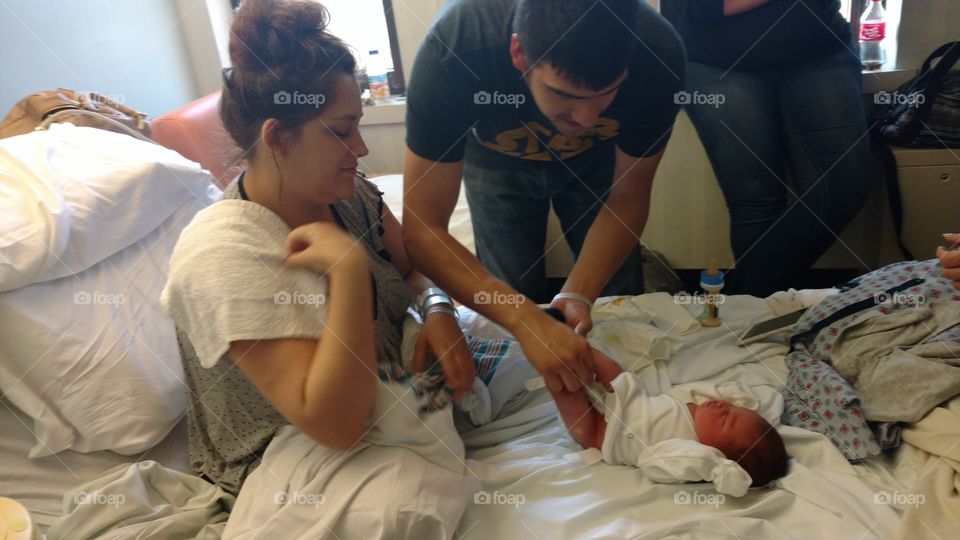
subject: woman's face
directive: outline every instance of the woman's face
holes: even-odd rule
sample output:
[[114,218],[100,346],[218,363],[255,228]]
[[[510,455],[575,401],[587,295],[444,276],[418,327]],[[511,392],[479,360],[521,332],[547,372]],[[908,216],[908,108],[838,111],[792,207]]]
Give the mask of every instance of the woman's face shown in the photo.
[[359,159],[369,153],[359,132],[359,120],[362,115],[362,104],[355,79],[348,74],[339,74],[331,88],[331,95],[309,97],[308,103],[324,99],[327,105],[321,114],[301,125],[299,134],[292,138],[286,146],[280,166],[283,173],[281,198],[298,204],[330,204],[353,197],[355,188],[354,179]]

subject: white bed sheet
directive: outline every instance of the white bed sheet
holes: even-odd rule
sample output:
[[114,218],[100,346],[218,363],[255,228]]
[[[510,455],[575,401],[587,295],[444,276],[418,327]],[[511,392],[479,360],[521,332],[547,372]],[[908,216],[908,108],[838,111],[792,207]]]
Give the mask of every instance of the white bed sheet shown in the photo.
[[[888,538],[896,534],[901,510],[874,502],[877,492],[907,491],[916,475],[911,449],[851,467],[825,437],[796,428],[781,429],[789,450],[797,462],[780,489],[755,491],[740,499],[720,499],[709,484],[659,485],[647,481],[636,469],[598,464],[587,466],[569,455],[579,450],[558,421],[555,407],[545,392],[531,393],[521,412],[462,436],[469,450],[468,473],[482,481],[481,491],[474,493],[458,529],[459,539],[513,538],[804,538]],[[6,401],[0,401],[0,494],[22,501],[43,530],[61,513],[63,493],[117,466],[151,458],[172,469],[188,472],[185,422],[181,422],[162,443],[144,455],[127,457],[109,452],[82,454],[69,451],[33,461],[26,457],[33,440],[26,417]],[[783,361],[786,345],[766,342],[746,348],[737,348],[735,334],[757,319],[770,315],[764,300],[747,297],[728,297],[721,311],[725,326],[684,336],[685,346],[668,361],[654,363],[641,373],[648,388],[661,389],[692,380],[742,380],[750,384],[782,384],[787,372]],[[463,321],[476,333],[492,337],[500,330],[496,325],[467,316]]]
[[186,420],[181,420],[162,442],[142,455],[125,456],[107,451],[101,451],[85,454],[67,450],[51,456],[35,459],[27,458],[29,450],[35,443],[35,438],[30,430],[32,422],[26,415],[4,399],[0,397],[0,495],[17,500],[29,510],[36,524],[44,531],[62,512],[62,498],[67,492],[117,466],[144,460],[154,460],[169,468],[189,472]]
[[[879,459],[853,468],[824,436],[797,428],[781,427],[781,433],[794,460],[791,471],[777,489],[755,490],[740,499],[719,496],[709,484],[658,485],[644,478],[636,469],[599,463],[587,466],[570,455],[580,450],[560,424],[551,403],[542,401],[519,414],[463,435],[468,446],[468,468],[484,485],[466,510],[458,531],[461,539],[506,538],[731,538],[746,539],[889,538],[895,536],[901,516],[899,509],[874,502],[877,492],[906,486],[910,479],[909,450],[899,459]],[[727,297],[721,311],[725,325],[716,329],[706,329],[684,337],[685,346],[666,362],[657,362],[640,372],[648,389],[663,390],[677,384],[699,380],[725,381],[738,379],[752,385],[772,384],[781,389],[788,372],[784,363],[785,343],[759,343],[743,349],[737,346],[736,334],[754,321],[772,315],[764,300],[748,297]],[[498,446],[489,445],[499,440],[506,440]]]

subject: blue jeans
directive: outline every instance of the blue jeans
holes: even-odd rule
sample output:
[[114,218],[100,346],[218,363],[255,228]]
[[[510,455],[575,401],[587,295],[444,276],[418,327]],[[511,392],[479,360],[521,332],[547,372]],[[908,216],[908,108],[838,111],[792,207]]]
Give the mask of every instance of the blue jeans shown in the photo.
[[[548,212],[552,203],[567,241],[575,257],[579,256],[587,233],[607,196],[612,183],[614,156],[613,145],[560,162],[529,161],[500,155],[472,141],[468,145],[463,174],[463,180],[470,209],[478,259],[494,275],[521,293],[540,303],[550,302],[551,292],[546,285],[545,262],[545,248]],[[643,294],[642,262],[638,245],[602,291],[602,295]]]
[[[794,285],[830,246],[863,205],[869,192],[869,141],[861,91],[860,61],[850,52],[845,50],[799,64],[762,72],[729,71],[691,62],[687,70],[687,90],[693,97],[686,108],[704,146],[720,184],[730,216],[732,247],[737,266],[729,292],[766,296]],[[792,194],[785,185],[788,170],[793,180]]]

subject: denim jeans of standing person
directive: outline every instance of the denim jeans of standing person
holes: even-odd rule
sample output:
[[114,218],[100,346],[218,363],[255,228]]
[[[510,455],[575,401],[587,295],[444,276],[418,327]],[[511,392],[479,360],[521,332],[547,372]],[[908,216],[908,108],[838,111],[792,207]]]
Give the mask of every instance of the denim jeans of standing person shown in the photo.
[[[470,209],[478,259],[494,275],[521,293],[540,303],[550,302],[551,294],[546,282],[545,249],[548,212],[552,204],[566,239],[575,257],[581,252],[587,233],[607,196],[612,183],[614,160],[613,146],[568,159],[562,162],[526,160],[500,155],[472,141],[468,145],[463,174],[463,180]],[[638,245],[602,291],[601,295],[643,294],[642,262]]]
[[765,296],[798,284],[800,279],[826,251],[862,207],[869,192],[869,140],[861,91],[862,85],[859,59],[847,49],[773,70],[754,72],[731,71],[691,62],[686,73],[689,101],[685,107],[705,148],[725,198],[731,222],[731,242],[736,268],[728,292]]

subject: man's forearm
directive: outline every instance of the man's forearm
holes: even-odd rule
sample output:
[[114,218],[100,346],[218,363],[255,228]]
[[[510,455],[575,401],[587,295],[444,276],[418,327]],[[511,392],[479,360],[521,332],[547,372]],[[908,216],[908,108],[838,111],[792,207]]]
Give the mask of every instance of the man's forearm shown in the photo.
[[574,292],[595,299],[637,245],[646,223],[649,212],[649,200],[629,201],[610,199],[600,210],[585,239],[584,244],[573,268],[563,287],[563,292]]
[[421,223],[405,231],[404,235],[410,259],[418,270],[458,301],[512,331],[530,308],[536,308],[535,304],[494,276],[482,266],[475,256],[443,228],[427,226]]

